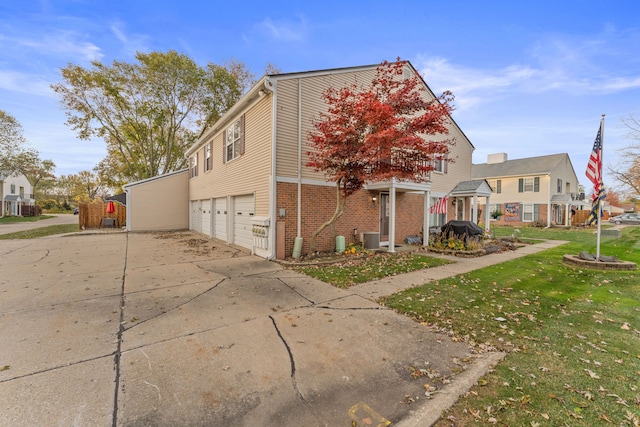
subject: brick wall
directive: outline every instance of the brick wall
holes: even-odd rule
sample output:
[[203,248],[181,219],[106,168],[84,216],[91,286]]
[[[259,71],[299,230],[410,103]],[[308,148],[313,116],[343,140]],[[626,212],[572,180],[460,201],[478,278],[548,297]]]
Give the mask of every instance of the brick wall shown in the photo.
[[[359,243],[360,232],[379,231],[379,192],[362,190],[348,197],[343,215],[332,225],[328,227],[318,236],[315,246],[316,250],[323,252],[329,252],[335,250],[335,236],[341,235],[345,237],[346,244],[353,243]],[[336,188],[332,186],[324,186],[302,185],[301,237],[303,237],[302,253],[306,254],[309,250],[311,236],[323,223],[329,220],[335,211],[336,205]],[[422,232],[424,198],[421,194],[396,193],[396,243],[402,243],[406,235],[418,235]],[[291,256],[296,235],[297,211],[297,184],[291,183],[278,183],[277,190],[277,202],[276,211],[278,215],[277,222],[285,222],[285,256]],[[374,195],[377,199],[375,204],[371,201]],[[280,216],[281,209],[284,209],[284,217]],[[354,235],[354,229],[357,229],[357,235]]]

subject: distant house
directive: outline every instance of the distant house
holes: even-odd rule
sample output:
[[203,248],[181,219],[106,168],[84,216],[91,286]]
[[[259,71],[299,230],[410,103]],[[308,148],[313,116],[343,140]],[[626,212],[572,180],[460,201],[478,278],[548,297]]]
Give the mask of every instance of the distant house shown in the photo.
[[4,173],[0,172],[0,199],[2,202],[2,212],[0,212],[0,216],[9,216],[7,215],[19,216],[23,216],[23,207],[28,206],[34,206],[35,203],[32,186],[24,174],[16,173]]
[[493,190],[489,212],[501,212],[502,214],[497,221],[504,224],[519,225],[535,222],[540,222],[547,225],[569,225],[571,220],[571,206],[582,203],[585,194],[579,194],[579,183],[568,154],[564,153],[511,160],[507,159],[506,153],[488,155],[487,163],[472,165],[472,175],[473,179],[486,179]]

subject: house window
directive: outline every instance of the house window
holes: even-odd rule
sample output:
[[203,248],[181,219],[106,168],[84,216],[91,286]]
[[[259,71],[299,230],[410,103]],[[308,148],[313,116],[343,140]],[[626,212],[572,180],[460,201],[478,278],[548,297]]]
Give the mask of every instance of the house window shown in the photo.
[[225,136],[225,154],[224,158],[225,162],[230,161],[244,154],[244,116],[237,120],[230,126],[226,129]]
[[211,148],[212,143],[208,143],[205,147],[205,171],[208,171],[212,169],[212,159],[211,154],[212,146]]
[[557,193],[562,193],[562,181],[561,179],[557,179]]
[[197,153],[190,157],[190,177],[192,178],[197,177],[198,170],[197,169]]
[[15,194],[15,184],[11,184],[11,190],[10,188],[11,194]]
[[540,177],[533,177],[531,178],[520,178],[519,181],[518,192],[539,192],[540,182]]
[[501,180],[490,180],[492,181],[488,181],[493,193],[497,193],[497,194],[501,193]]
[[538,207],[540,207],[536,204],[523,204],[522,207],[522,221],[525,222],[530,222],[538,220]]
[[19,189],[20,198],[24,199],[24,187],[21,186]]
[[440,157],[442,158],[437,158],[433,160],[433,171],[441,173],[447,173],[447,164],[446,157]]

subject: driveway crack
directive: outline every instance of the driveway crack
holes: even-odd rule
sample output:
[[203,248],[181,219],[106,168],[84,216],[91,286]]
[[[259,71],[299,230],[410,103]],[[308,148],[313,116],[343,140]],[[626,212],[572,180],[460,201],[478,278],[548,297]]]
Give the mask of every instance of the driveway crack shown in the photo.
[[286,340],[283,336],[274,318],[270,315],[269,317],[279,338],[280,338],[286,349],[289,356],[291,368],[291,377],[293,389],[300,400],[310,411],[313,415],[318,421],[320,425],[324,424],[321,417],[316,413],[313,407],[306,399],[300,390],[297,384],[296,375],[296,371],[295,360],[291,349]]
[[119,390],[120,386],[120,369],[122,345],[122,336],[125,330],[124,323],[124,319],[125,315],[124,311],[125,307],[125,284],[127,268],[128,250],[128,232],[125,239],[124,264],[122,275],[120,295],[120,303],[119,326],[117,337],[117,346],[114,358],[115,379],[114,402],[112,421],[112,426],[117,427]]

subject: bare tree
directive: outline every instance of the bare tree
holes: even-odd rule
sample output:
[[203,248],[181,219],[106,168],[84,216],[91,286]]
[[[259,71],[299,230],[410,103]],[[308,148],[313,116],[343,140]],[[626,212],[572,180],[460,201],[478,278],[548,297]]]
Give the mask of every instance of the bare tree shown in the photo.
[[625,189],[629,189],[636,196],[640,196],[640,120],[630,114],[628,118],[622,120],[623,124],[630,130],[625,136],[625,138],[636,141],[620,150],[621,162],[613,166],[607,166],[609,172]]

